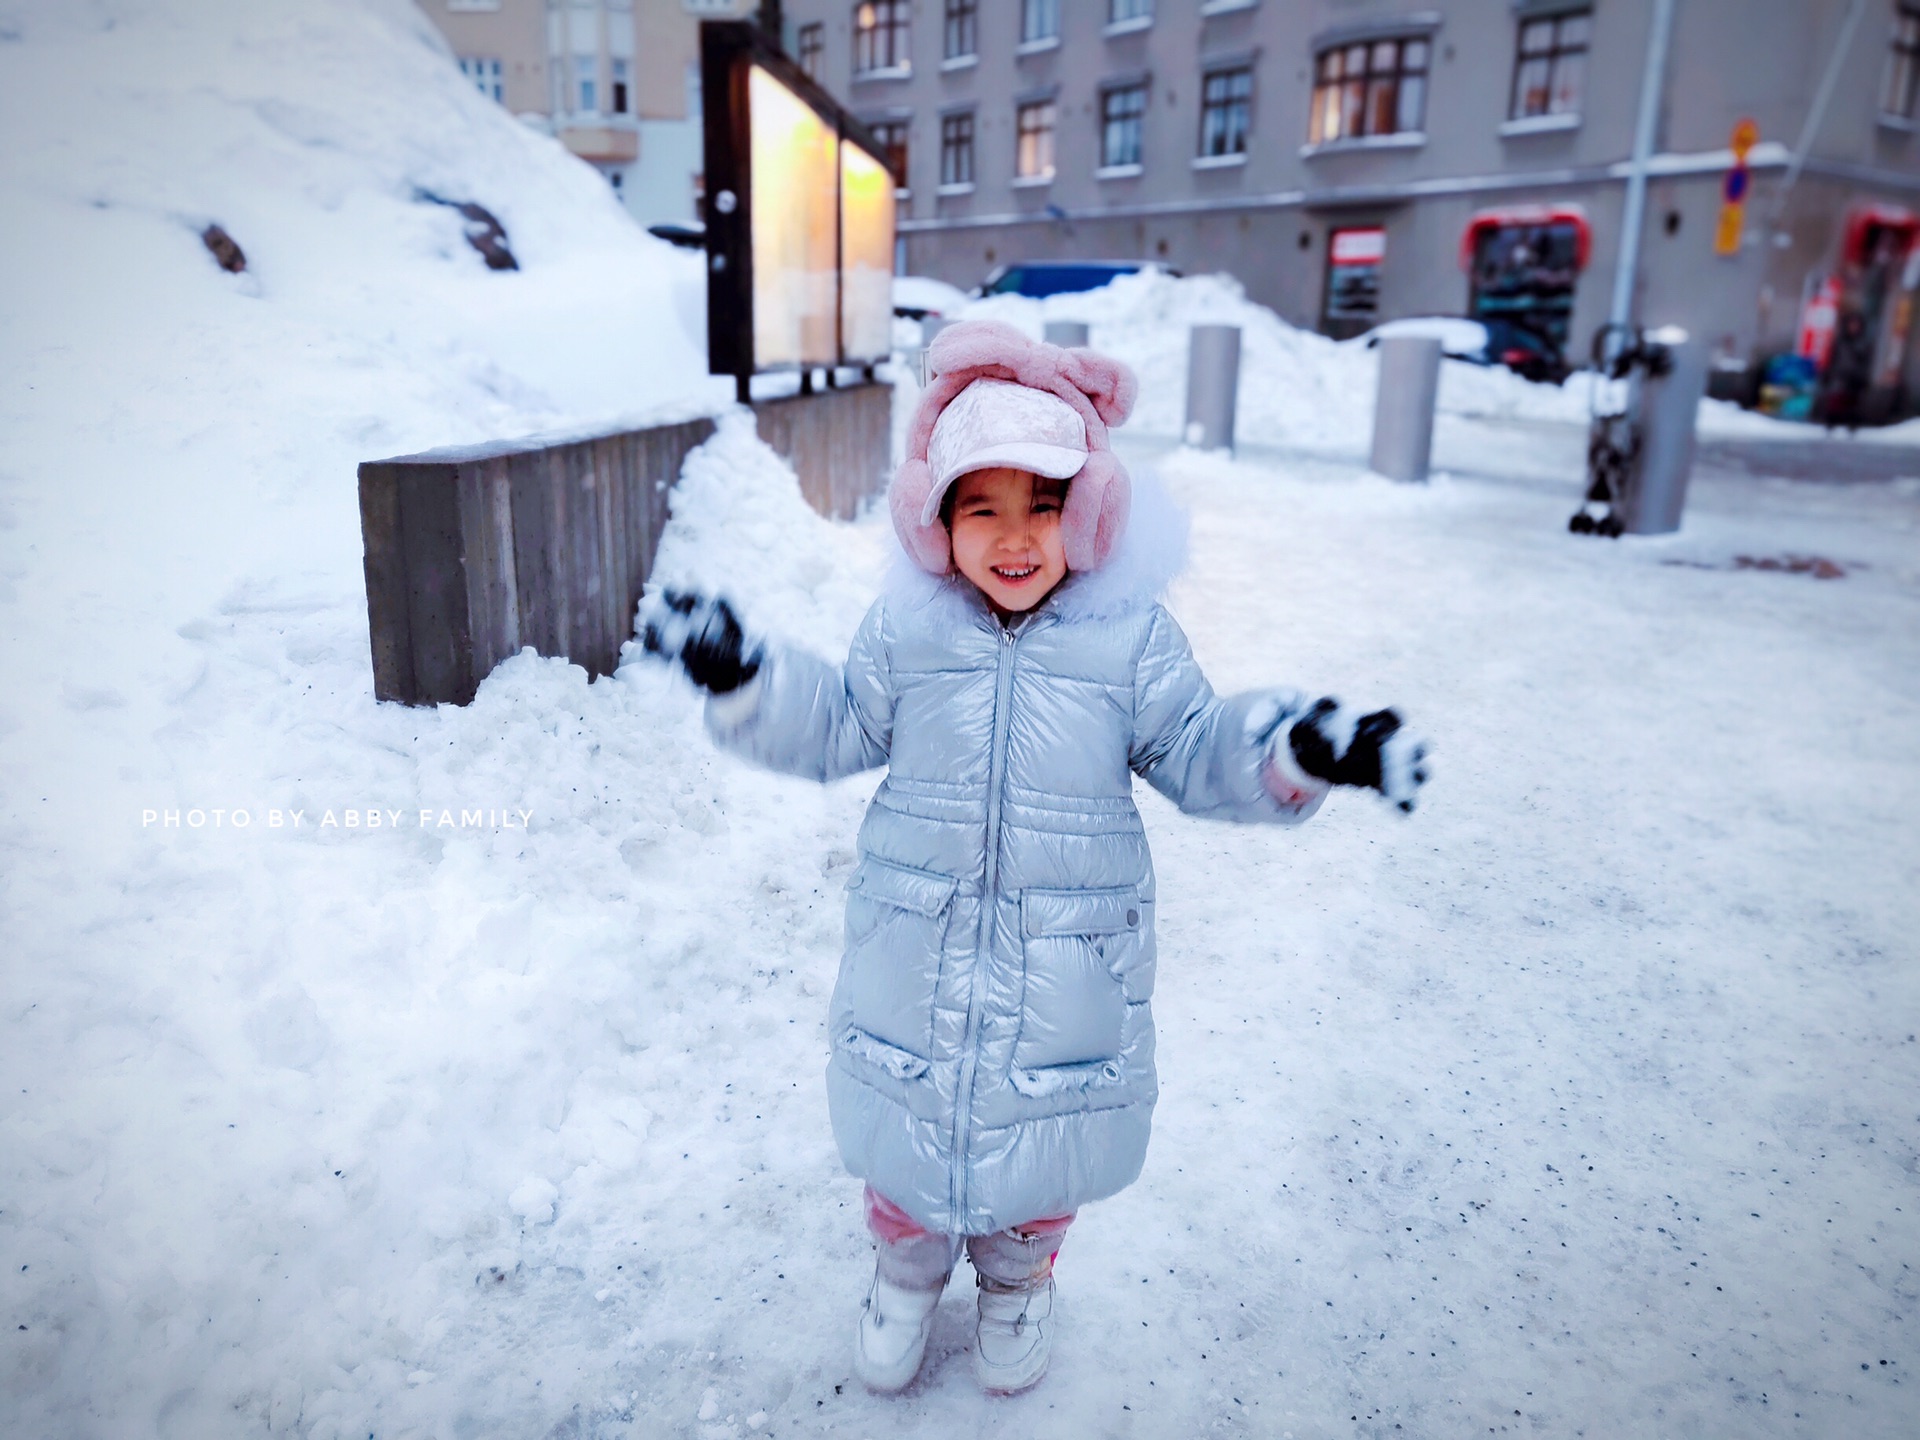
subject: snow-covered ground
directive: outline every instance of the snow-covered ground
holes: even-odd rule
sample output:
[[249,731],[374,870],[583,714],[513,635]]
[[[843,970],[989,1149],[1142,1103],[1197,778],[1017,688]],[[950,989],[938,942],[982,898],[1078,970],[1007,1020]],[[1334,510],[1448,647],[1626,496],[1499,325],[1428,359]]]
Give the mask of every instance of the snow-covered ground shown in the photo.
[[[955,1285],[916,1390],[882,1402],[851,1381],[847,1350],[869,1251],[825,1124],[822,1025],[866,777],[824,789],[754,773],[710,751],[686,686],[637,658],[607,680],[526,654],[500,667],[471,707],[413,711],[372,702],[353,463],[433,443],[721,403],[698,349],[698,265],[637,233],[591,173],[478,98],[401,0],[336,0],[323,11],[225,0],[1,0],[0,259],[0,1297],[0,1434],[39,1437],[865,1435],[1907,1435],[1920,1282],[1920,865],[1920,477],[1824,487],[1701,474],[1680,536],[1610,543],[1569,537],[1585,399],[1449,366],[1434,485],[1398,488],[1363,474],[1372,362],[1283,326],[1211,279],[1114,287],[1093,337],[1141,367],[1143,412],[1118,443],[1192,509],[1193,562],[1172,600],[1218,686],[1282,680],[1401,704],[1438,742],[1439,776],[1412,820],[1347,796],[1298,833],[1188,822],[1142,792],[1162,880],[1161,1112],[1141,1183],[1082,1215],[1059,1258],[1065,1322],[1053,1374],[1029,1397],[983,1400],[964,1365],[971,1292]],[[829,653],[845,645],[887,562],[885,521],[823,522],[737,416],[687,466],[657,574],[730,589],[756,627]],[[1185,324],[1232,314],[1249,326],[1240,462],[1176,451]],[[489,273],[422,189],[482,201],[503,219],[524,269]],[[196,234],[216,219],[248,250],[247,276],[215,270]],[[1843,577],[1753,567],[1818,555]]]

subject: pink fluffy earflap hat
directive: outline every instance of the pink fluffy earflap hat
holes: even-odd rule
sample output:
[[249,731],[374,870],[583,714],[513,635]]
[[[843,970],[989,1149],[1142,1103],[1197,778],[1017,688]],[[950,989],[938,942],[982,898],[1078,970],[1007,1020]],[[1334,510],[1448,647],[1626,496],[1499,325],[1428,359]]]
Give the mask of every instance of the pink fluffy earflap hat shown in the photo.
[[[892,482],[888,499],[895,528],[907,553],[927,572],[944,576],[952,569],[950,534],[939,518],[941,500],[953,480],[970,471],[1005,464],[1071,480],[1062,515],[1065,556],[1070,571],[1095,570],[1108,560],[1126,527],[1132,482],[1110,449],[1108,428],[1125,422],[1138,392],[1135,377],[1125,364],[1087,349],[1068,349],[1032,340],[1006,323],[968,320],[943,329],[928,349],[929,382],[911,418],[906,458]],[[1041,393],[1022,397],[1015,386]]]

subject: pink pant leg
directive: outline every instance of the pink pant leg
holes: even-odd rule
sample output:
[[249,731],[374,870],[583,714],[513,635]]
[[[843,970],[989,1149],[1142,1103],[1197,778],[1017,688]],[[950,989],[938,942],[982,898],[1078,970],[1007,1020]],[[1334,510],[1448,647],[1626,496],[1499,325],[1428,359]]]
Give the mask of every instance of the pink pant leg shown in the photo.
[[867,1225],[876,1242],[878,1270],[882,1278],[904,1289],[931,1290],[943,1288],[958,1256],[955,1237],[932,1234],[869,1185],[863,1195]]

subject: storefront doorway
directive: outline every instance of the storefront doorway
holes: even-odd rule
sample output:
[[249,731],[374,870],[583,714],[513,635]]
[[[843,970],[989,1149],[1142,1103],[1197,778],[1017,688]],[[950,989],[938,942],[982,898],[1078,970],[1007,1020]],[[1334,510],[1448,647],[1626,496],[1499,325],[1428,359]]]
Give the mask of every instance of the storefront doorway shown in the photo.
[[1584,213],[1574,206],[1524,206],[1482,211],[1471,219],[1462,237],[1461,262],[1469,277],[1468,315],[1488,326],[1490,356],[1536,378],[1562,378],[1570,366],[1571,320],[1577,283],[1590,250],[1590,231]]

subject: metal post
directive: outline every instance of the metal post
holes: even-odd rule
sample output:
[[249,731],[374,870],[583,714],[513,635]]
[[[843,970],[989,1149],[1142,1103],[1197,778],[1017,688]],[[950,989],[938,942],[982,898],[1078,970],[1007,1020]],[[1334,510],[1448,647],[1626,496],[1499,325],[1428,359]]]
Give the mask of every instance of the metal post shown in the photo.
[[1043,338],[1046,343],[1067,348],[1083,348],[1089,345],[1089,326],[1083,322],[1063,320],[1046,321],[1043,328]]
[[928,314],[921,321],[921,341],[919,349],[910,357],[910,364],[919,383],[924,387],[928,380],[926,364],[928,348],[943,329],[956,322]]
[[1395,336],[1382,339],[1378,347],[1380,360],[1370,467],[1374,472],[1399,481],[1425,481],[1429,476],[1432,432],[1442,347],[1437,337]]
[[1852,42],[1853,35],[1864,6],[1864,0],[1852,0],[1821,81],[1789,160],[1789,164],[1770,208],[1766,231],[1770,234],[1776,230],[1787,200],[1801,173],[1811,144],[1817,134]]
[[1662,81],[1671,35],[1676,0],[1655,0],[1639,105],[1609,316],[1611,326],[1627,326],[1631,318],[1645,208],[1648,167],[1652,152],[1662,93]]
[[1202,324],[1191,326],[1184,444],[1200,449],[1233,449],[1241,339],[1240,327],[1221,324]]

